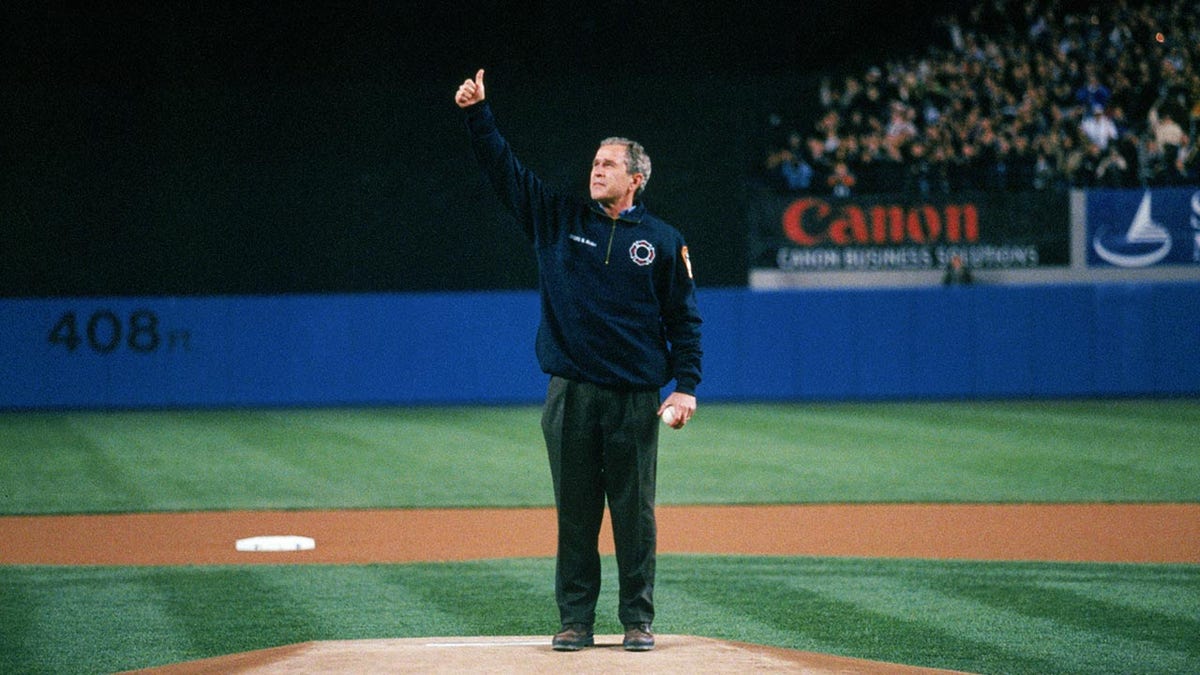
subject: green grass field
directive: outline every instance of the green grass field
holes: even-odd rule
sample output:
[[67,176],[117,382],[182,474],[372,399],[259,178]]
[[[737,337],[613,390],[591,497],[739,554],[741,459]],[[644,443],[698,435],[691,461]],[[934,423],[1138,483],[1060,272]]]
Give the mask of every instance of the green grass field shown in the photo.
[[[1200,673],[1200,566],[1006,563],[668,555],[660,558],[657,631],[725,638],[850,656],[988,673]],[[0,414],[0,514],[19,514],[261,508],[549,505],[552,499],[535,407],[28,413]],[[1200,491],[1200,402],[1192,400],[706,405],[685,432],[664,432],[660,452],[660,502],[671,504],[881,502],[1199,502]],[[550,558],[430,565],[114,568],[0,567],[0,672],[107,672],[312,640],[461,635],[547,635],[556,627]],[[615,569],[609,559],[598,631],[615,632]]]

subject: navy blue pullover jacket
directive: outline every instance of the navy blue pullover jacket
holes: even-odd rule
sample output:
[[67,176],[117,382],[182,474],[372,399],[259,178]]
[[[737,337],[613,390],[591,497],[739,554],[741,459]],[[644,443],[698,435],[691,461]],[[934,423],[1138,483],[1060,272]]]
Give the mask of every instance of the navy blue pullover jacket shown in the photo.
[[484,101],[467,109],[467,123],[474,152],[505,206],[515,215],[533,245],[538,263],[541,306],[541,318],[535,347],[541,369],[549,374],[618,389],[658,389],[675,379],[677,392],[693,394],[701,378],[700,318],[695,298],[695,287],[683,237],[676,229],[646,211],[641,204],[613,220],[594,201],[553,190],[518,161],[508,143],[500,133],[489,105]]

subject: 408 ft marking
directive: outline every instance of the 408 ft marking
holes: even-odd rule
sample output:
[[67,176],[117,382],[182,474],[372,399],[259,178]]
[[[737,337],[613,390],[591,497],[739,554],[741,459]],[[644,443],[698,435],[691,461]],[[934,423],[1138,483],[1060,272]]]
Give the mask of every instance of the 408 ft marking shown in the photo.
[[189,348],[190,332],[186,330],[162,330],[157,313],[149,310],[136,310],[123,319],[111,310],[103,309],[94,312],[83,322],[74,311],[66,311],[50,329],[47,339],[50,344],[64,347],[69,352],[73,352],[85,343],[93,351],[99,354],[111,354],[123,346],[133,352],[147,354],[155,352],[164,347],[168,351],[185,350]]

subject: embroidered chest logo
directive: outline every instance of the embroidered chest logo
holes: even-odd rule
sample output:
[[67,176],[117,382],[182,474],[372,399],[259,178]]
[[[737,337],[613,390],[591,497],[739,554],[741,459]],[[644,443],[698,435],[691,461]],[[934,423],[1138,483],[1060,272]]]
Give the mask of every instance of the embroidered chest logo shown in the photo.
[[639,266],[648,266],[654,261],[656,253],[655,248],[651,243],[645,240],[638,240],[633,243],[629,250],[630,258]]

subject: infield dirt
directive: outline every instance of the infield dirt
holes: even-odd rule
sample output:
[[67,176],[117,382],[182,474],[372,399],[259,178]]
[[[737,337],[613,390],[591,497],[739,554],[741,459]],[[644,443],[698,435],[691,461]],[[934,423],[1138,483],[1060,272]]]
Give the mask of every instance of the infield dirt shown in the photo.
[[[674,553],[1092,562],[1200,563],[1200,504],[941,504],[858,505],[664,506],[658,508],[659,552]],[[556,527],[552,508],[503,509],[247,511],[0,517],[0,564],[101,565],[166,565],[287,563],[376,563],[554,556]],[[300,535],[315,538],[315,550],[286,552],[236,552],[237,539],[264,535]],[[607,519],[600,539],[603,554],[613,552]]]

